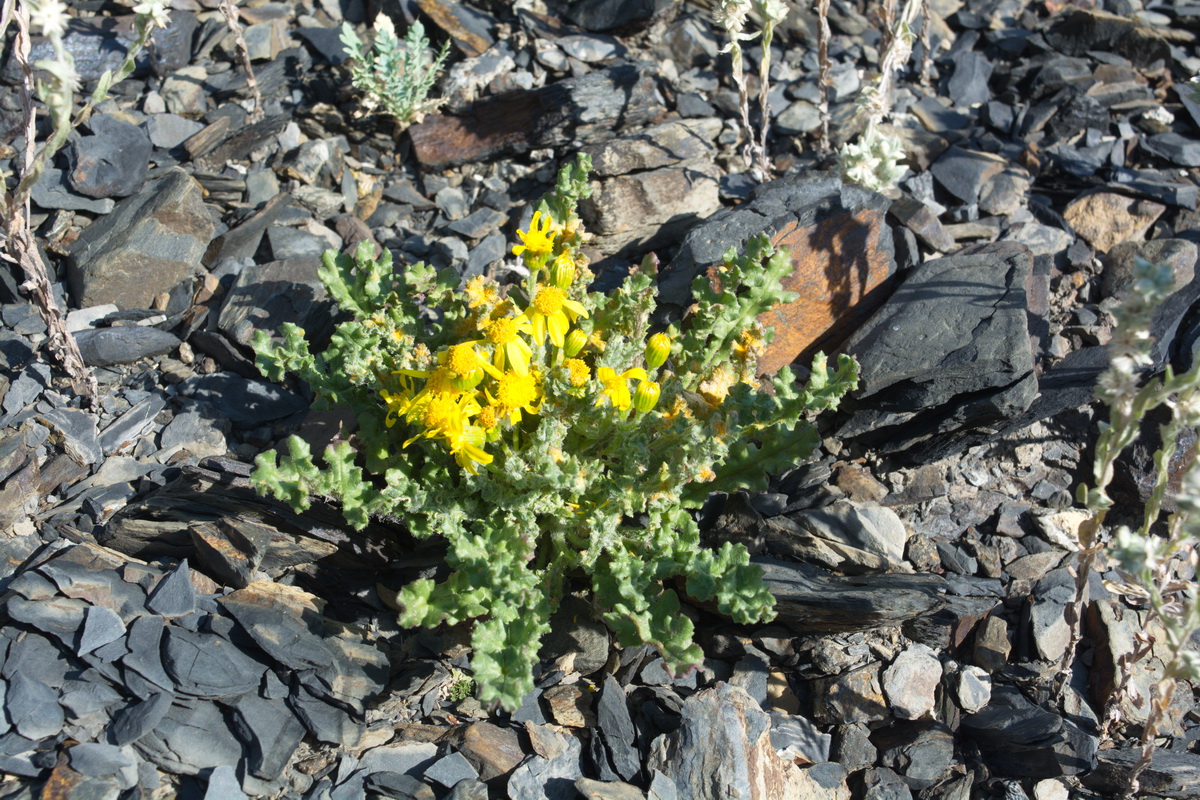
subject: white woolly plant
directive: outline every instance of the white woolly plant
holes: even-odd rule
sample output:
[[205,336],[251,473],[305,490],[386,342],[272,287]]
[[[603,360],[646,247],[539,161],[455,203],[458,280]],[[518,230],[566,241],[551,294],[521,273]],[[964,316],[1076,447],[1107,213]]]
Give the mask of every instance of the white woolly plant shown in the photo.
[[897,16],[895,0],[885,4],[884,13],[886,30],[879,76],[875,84],[862,88],[859,101],[858,116],[865,119],[862,135],[857,143],[849,142],[838,151],[844,178],[876,191],[891,188],[903,175],[906,169],[898,164],[904,155],[900,142],[880,134],[878,127],[891,111],[891,90],[895,75],[909,60],[916,35],[913,27],[923,5],[922,0],[906,0]]
[[402,43],[397,37],[394,25],[389,17],[380,12],[374,23],[375,40],[373,46],[365,46],[348,23],[343,23],[341,38],[346,55],[352,60],[351,68],[353,85],[365,93],[363,104],[368,111],[381,110],[391,116],[401,130],[422,120],[425,114],[435,111],[446,100],[428,96],[449,53],[449,41],[432,57],[429,52],[430,43],[420,20],[415,20],[408,30]]
[[[769,180],[772,171],[767,152],[767,137],[770,121],[769,90],[771,52],[770,47],[776,26],[787,18],[789,10],[784,0],[717,0],[711,11],[714,23],[725,29],[731,41],[720,51],[731,55],[734,82],[738,90],[740,115],[746,141],[743,151],[747,164],[759,180]],[[749,92],[745,77],[741,42],[756,39],[760,33],[746,31],[747,21],[752,10],[761,21],[761,36],[762,55],[759,66],[759,91],[760,124],[757,133],[750,123]]]
[[[1161,677],[1152,688],[1148,716],[1141,738],[1142,754],[1127,778],[1126,798],[1138,790],[1138,776],[1151,763],[1158,728],[1171,703],[1178,679],[1200,680],[1200,657],[1190,649],[1189,638],[1200,629],[1200,613],[1193,576],[1197,559],[1195,547],[1200,531],[1200,473],[1193,453],[1188,460],[1177,499],[1178,511],[1165,519],[1165,534],[1155,528],[1161,520],[1171,464],[1181,431],[1200,425],[1200,361],[1195,360],[1188,372],[1176,376],[1168,364],[1163,375],[1140,384],[1140,372],[1152,364],[1150,322],[1155,308],[1174,288],[1174,270],[1168,265],[1137,261],[1135,282],[1115,312],[1117,324],[1110,346],[1110,366],[1101,378],[1096,393],[1110,408],[1108,423],[1101,423],[1093,468],[1093,486],[1081,485],[1077,495],[1092,515],[1080,528],[1076,542],[1080,555],[1076,581],[1076,598],[1066,611],[1073,635],[1060,668],[1060,687],[1064,685],[1079,638],[1078,625],[1090,575],[1100,552],[1107,552],[1117,563],[1122,580],[1105,582],[1111,591],[1148,608],[1140,638],[1156,646],[1152,649],[1165,665]],[[1102,525],[1113,503],[1107,492],[1118,456],[1135,440],[1146,414],[1162,405],[1172,410],[1171,419],[1160,427],[1161,446],[1154,455],[1155,481],[1137,529],[1122,526],[1109,541]],[[1150,647],[1123,657],[1124,671],[1106,710],[1106,718],[1116,714],[1116,697],[1127,688],[1133,662],[1151,651]],[[1156,643],[1150,623],[1157,619],[1166,641]]]

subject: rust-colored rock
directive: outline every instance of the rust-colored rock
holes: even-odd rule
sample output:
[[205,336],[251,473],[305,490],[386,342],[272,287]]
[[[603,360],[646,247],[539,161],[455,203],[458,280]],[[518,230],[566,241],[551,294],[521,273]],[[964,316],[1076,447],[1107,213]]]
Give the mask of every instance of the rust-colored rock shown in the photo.
[[[759,374],[771,374],[798,359],[805,360],[823,348],[832,348],[848,337],[887,297],[893,264],[890,242],[891,233],[885,224],[883,210],[862,209],[853,213],[841,213],[808,227],[794,221],[788,223],[772,236],[773,243],[791,248],[794,271],[783,283],[783,288],[801,295],[797,300],[779,305],[758,317],[761,324],[775,327],[775,338],[759,359]],[[888,239],[886,250],[880,242],[885,235]]]

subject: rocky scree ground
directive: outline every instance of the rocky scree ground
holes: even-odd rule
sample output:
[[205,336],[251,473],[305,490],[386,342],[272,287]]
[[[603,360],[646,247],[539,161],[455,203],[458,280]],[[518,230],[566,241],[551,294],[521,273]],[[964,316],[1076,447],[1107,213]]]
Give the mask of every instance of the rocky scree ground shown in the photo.
[[[257,2],[240,9],[264,107],[255,116],[239,55],[212,0],[184,0],[137,71],[71,141],[35,189],[33,224],[53,268],[69,324],[102,385],[101,410],[86,411],[46,353],[44,329],[8,267],[0,271],[0,545],[5,557],[0,584],[0,796],[7,798],[656,798],[1052,798],[1114,796],[1130,763],[1145,706],[1125,700],[1115,738],[1100,741],[1097,714],[1140,625],[1140,611],[1108,596],[1097,575],[1074,679],[1061,703],[1047,691],[1069,637],[1062,611],[1073,590],[1068,534],[1083,518],[1070,499],[1089,467],[1098,413],[1091,394],[1135,255],[1171,263],[1179,287],[1156,316],[1156,365],[1186,367],[1196,338],[1200,109],[1180,88],[1199,68],[1200,5],[1113,0],[1099,4],[932,0],[929,81],[920,79],[923,45],[899,83],[891,133],[904,141],[910,173],[887,197],[842,184],[819,154],[814,15],[796,6],[775,39],[770,99],[775,180],[759,186],[744,173],[729,64],[702,4],[641,0],[523,2]],[[399,631],[390,601],[404,581],[438,572],[442,553],[410,541],[399,519],[353,534],[329,504],[299,516],[247,488],[250,459],[294,429],[320,447],[348,420],[310,413],[304,387],[263,382],[247,347],[252,330],[296,321],[319,338],[333,320],[315,269],[321,252],[370,240],[409,263],[421,259],[470,274],[515,275],[508,245],[561,162],[581,148],[593,156],[597,191],[585,210],[602,287],[650,251],[661,259],[663,314],[686,305],[689,280],[744,237],[765,230],[794,249],[796,303],[779,309],[767,369],[840,348],[863,363],[862,387],[838,415],[822,422],[823,450],[756,493],[713,498],[704,515],[711,538],[750,545],[780,603],[773,625],[741,628],[690,606],[707,660],[698,672],[672,677],[652,649],[616,650],[582,598],[565,602],[537,667],[538,688],[512,716],[484,709],[469,695],[467,630]],[[443,110],[397,138],[389,121],[361,116],[336,36],[343,19],[362,27],[377,9],[401,21],[422,15],[434,39],[453,42]],[[833,139],[851,138],[854,104],[881,42],[873,5],[831,2]],[[1144,796],[1200,798],[1200,727],[1191,686],[1178,690]],[[76,2],[67,41],[87,84],[116,63],[131,33],[128,10],[113,2]],[[0,92],[0,166],[10,172],[22,147],[16,93]],[[1133,509],[1147,486],[1149,445],[1121,463],[1121,505]],[[1161,666],[1152,656],[1133,669],[1142,696]],[[9,87],[18,75],[6,52],[1,76]]]

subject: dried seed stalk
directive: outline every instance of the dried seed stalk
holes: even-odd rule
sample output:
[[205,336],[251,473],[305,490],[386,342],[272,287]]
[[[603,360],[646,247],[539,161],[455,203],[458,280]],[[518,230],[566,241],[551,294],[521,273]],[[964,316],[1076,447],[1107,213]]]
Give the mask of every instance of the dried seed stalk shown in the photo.
[[252,122],[262,118],[264,113],[262,97],[252,65],[242,27],[239,20],[239,12],[237,6],[237,0],[221,0],[219,8],[225,19],[228,28],[235,36],[236,44],[242,64],[247,76],[247,84],[254,99],[254,108],[249,117]]

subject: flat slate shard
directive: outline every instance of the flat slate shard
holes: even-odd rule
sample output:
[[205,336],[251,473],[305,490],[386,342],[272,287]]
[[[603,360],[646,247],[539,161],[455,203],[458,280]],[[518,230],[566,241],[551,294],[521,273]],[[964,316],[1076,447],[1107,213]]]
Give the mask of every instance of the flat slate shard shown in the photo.
[[28,739],[37,740],[57,735],[61,730],[65,720],[64,712],[58,703],[58,692],[35,678],[24,674],[17,674],[9,677],[6,698],[6,713],[16,731]]
[[575,800],[577,795],[573,781],[583,776],[582,745],[579,739],[565,734],[559,734],[547,728],[539,730],[539,736],[554,748],[552,756],[531,755],[513,771],[508,782],[508,792],[511,800]]
[[174,626],[167,626],[163,649],[163,660],[166,671],[175,681],[179,692],[197,697],[216,698],[236,697],[255,690],[259,685],[266,668],[226,640],[213,634],[196,633]]
[[151,327],[133,326],[83,330],[74,334],[85,364],[94,367],[131,364],[141,359],[165,354],[179,347],[180,341],[174,334]]
[[1024,246],[1014,244],[993,244],[971,253],[932,260],[914,268],[884,306],[844,346],[860,363],[859,387],[842,405],[851,415],[839,430],[839,437],[856,439],[889,452],[905,451],[906,458],[918,457],[914,445],[927,439],[1009,420],[1027,409],[1037,393],[1026,291],[1033,260]]
[[934,612],[942,606],[946,580],[936,575],[898,573],[840,577],[813,566],[797,562],[787,562],[756,556],[751,559],[764,570],[764,579],[776,600],[777,622],[803,634],[857,631],[900,624],[908,620]]
[[195,775],[207,769],[236,764],[243,757],[243,747],[232,731],[228,722],[217,704],[202,701],[190,706],[174,703],[156,727],[134,744],[135,749],[145,758],[153,762],[165,771],[186,775]]
[[283,703],[270,701],[253,694],[245,694],[232,705],[234,727],[240,738],[248,744],[247,767],[252,775],[268,780],[274,780],[280,776],[305,735],[305,727]]
[[109,744],[90,742],[85,742],[74,745],[67,751],[71,768],[83,775],[90,777],[99,777],[107,775],[116,775],[136,767],[135,762],[131,755],[115,746]]
[[209,774],[204,800],[249,800],[247,795],[243,791],[232,765],[220,765]]
[[76,302],[81,308],[113,302],[122,309],[151,307],[155,297],[191,276],[212,237],[215,226],[203,202],[200,186],[183,169],[173,168],[160,178],[145,184],[139,192],[121,201],[114,210],[87,227],[70,248],[67,261],[69,285]]
[[74,650],[76,642],[80,634],[88,604],[83,601],[60,597],[31,601],[15,596],[9,599],[6,608],[8,615],[14,620],[31,625],[38,630],[53,636],[69,649]]
[[59,441],[68,455],[78,463],[84,466],[90,466],[102,460],[103,451],[98,438],[96,422],[94,417],[82,411],[72,409],[52,408],[37,413],[37,420],[52,429],[52,439]]
[[220,598],[218,602],[246,631],[265,652],[281,664],[291,669],[299,670],[331,666],[335,658],[329,646],[322,638],[323,624],[315,608],[303,604],[304,593],[269,582],[261,581]]
[[319,698],[314,697],[305,687],[301,687],[288,698],[288,704],[312,735],[321,742],[349,747],[356,745],[362,736],[362,725],[356,721],[345,711]]
[[596,711],[597,723],[601,737],[610,754],[614,770],[623,780],[634,780],[641,771],[640,757],[635,745],[636,732],[629,712],[627,696],[623,687],[611,674],[606,674]]
[[[316,256],[296,256],[245,268],[237,276],[222,307],[218,321],[218,328],[235,342],[248,348],[255,330],[262,330],[271,336],[276,336],[281,324],[285,322],[298,324],[314,340],[319,340],[331,329],[334,310],[324,285],[316,275],[322,260]],[[327,247],[322,244],[318,250],[323,251]]]
[[148,611],[166,617],[181,617],[192,613],[196,607],[196,597],[187,560],[185,558],[175,569],[159,581],[148,597],[146,607]]
[[175,695],[167,692],[160,692],[142,700],[137,701],[116,712],[113,716],[113,721],[109,729],[109,737],[113,744],[120,746],[130,745],[138,741],[157,726],[171,707]]
[[169,689],[174,686],[174,682],[164,669],[161,654],[160,643],[165,630],[165,620],[157,616],[142,616],[133,620],[129,627],[127,638],[128,653],[122,660],[124,666],[164,689]]
[[80,637],[77,651],[77,655],[83,655],[124,637],[126,633],[125,626],[121,619],[113,610],[100,606],[92,606],[85,613],[83,632]]

